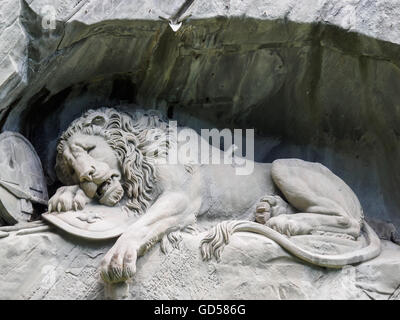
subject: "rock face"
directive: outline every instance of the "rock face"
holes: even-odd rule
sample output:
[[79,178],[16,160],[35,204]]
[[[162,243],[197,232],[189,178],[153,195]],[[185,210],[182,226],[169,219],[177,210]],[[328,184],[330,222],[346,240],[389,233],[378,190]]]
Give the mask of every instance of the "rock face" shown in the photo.
[[[389,240],[397,240],[400,223],[400,152],[400,90],[400,3],[395,0],[372,1],[317,0],[255,1],[196,0],[188,12],[193,15],[174,33],[165,20],[176,12],[183,1],[146,0],[133,2],[129,0],[105,1],[23,0],[19,2],[7,0],[0,2],[0,125],[2,130],[18,131],[30,140],[40,156],[49,186],[50,197],[58,185],[54,170],[57,137],[82,110],[125,103],[135,103],[144,108],[156,108],[183,125],[195,128],[256,128],[256,160],[270,162],[278,158],[294,157],[323,163],[347,182],[359,197],[367,218],[377,220]],[[181,251],[163,257],[157,246],[139,262],[138,273],[130,290],[131,298],[350,298],[389,298],[400,284],[392,277],[399,274],[399,247],[386,241],[381,257],[362,265],[329,272],[300,264],[292,259],[274,244],[264,239],[259,250],[271,250],[271,256],[265,261],[245,256],[245,251],[235,249],[235,241],[259,241],[257,236],[235,238],[221,263],[200,263],[195,239],[184,239]],[[10,237],[1,240],[1,261],[2,297],[29,298],[101,298],[103,290],[95,275],[97,265],[110,244],[88,244],[51,233]],[[282,272],[283,276],[278,283],[267,273]],[[46,29],[51,23],[54,12],[56,29]],[[186,255],[186,261],[177,259],[179,255]],[[239,268],[232,271],[231,264]]]
[[[205,233],[194,236],[185,233],[179,249],[173,249],[168,255],[162,254],[158,244],[143,257],[138,260],[137,273],[129,289],[128,299],[386,299],[395,298],[395,291],[400,285],[400,251],[397,245],[387,241],[383,241],[383,252],[380,257],[357,266],[349,266],[339,270],[329,270],[304,264],[283,251],[277,244],[261,236],[253,234],[238,234],[233,236],[231,242],[226,248],[219,263],[215,261],[205,262],[200,259],[199,241]],[[44,232],[35,234],[20,236],[13,234],[1,241],[0,256],[8,258],[1,260],[0,276],[2,287],[0,299],[105,299],[104,287],[99,278],[97,269],[102,258],[113,242],[82,242],[75,238],[50,232]]]
[[[400,193],[399,114],[399,57],[400,31],[398,18],[400,7],[397,1],[281,1],[211,1],[196,0],[189,11],[192,15],[175,34],[166,22],[157,17],[171,17],[183,1],[143,1],[134,3],[120,0],[108,5],[103,1],[33,1],[20,3],[21,8],[13,1],[2,1],[0,25],[2,37],[0,55],[2,66],[0,77],[1,129],[21,132],[33,143],[41,158],[50,185],[55,184],[54,163],[56,138],[83,109],[129,102],[135,102],[145,108],[156,108],[179,120],[180,124],[200,129],[209,127],[257,128],[256,160],[270,162],[277,158],[295,157],[322,163],[343,178],[360,197],[366,216],[390,222],[398,228],[400,221],[398,211],[400,199],[392,195]],[[52,16],[46,4],[54,5],[56,18],[55,29],[42,28]],[[50,193],[55,191],[55,186],[50,186]]]

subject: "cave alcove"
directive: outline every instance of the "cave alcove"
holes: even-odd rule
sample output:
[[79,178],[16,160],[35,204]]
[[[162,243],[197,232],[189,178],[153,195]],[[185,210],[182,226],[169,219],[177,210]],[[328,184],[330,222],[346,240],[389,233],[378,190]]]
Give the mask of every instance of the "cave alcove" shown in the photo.
[[400,66],[398,45],[322,23],[300,23],[283,20],[260,20],[242,17],[232,18],[220,17],[192,20],[175,33],[164,21],[130,20],[107,20],[90,25],[75,21],[65,24],[57,23],[57,28],[51,37],[36,28],[30,16],[34,13],[26,11],[21,19],[29,35],[27,86],[11,101],[1,120],[2,130],[19,131],[31,141],[41,158],[51,195],[59,184],[54,172],[55,154],[57,138],[70,122],[87,109],[107,106],[116,107],[128,105],[132,108],[157,109],[166,116],[197,130],[204,128],[254,128],[256,133],[255,156],[256,161],[270,162],[278,158],[300,158],[305,160],[321,162],[342,178],[356,192],[363,206],[367,218],[374,218],[400,225],[400,216],[397,211],[400,204],[399,126],[400,118]]

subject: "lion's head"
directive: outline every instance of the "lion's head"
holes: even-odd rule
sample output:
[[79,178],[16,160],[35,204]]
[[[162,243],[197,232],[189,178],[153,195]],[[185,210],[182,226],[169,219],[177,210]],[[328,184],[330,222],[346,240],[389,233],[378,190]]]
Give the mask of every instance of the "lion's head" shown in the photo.
[[112,108],[103,108],[98,110],[89,110],[84,115],[72,122],[68,129],[61,135],[57,147],[56,172],[59,179],[66,185],[72,185],[79,184],[88,197],[98,199],[100,203],[111,206],[120,202],[125,196],[127,208],[140,215],[145,211],[152,199],[152,191],[157,175],[155,164],[155,159],[167,155],[170,142],[168,124],[153,111],[146,113],[138,111],[132,114],[118,111]]

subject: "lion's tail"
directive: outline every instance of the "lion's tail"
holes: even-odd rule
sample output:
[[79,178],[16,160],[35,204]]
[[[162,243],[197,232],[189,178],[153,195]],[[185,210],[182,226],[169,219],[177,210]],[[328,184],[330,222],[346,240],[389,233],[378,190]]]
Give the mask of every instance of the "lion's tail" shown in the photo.
[[298,246],[287,237],[276,231],[264,225],[249,221],[225,221],[212,228],[209,233],[200,243],[203,260],[209,260],[214,256],[219,262],[224,246],[229,243],[231,235],[236,232],[253,232],[267,237],[280,245],[290,253],[303,260],[315,265],[332,268],[340,268],[346,265],[355,264],[372,259],[379,255],[381,250],[380,240],[376,234],[368,224],[364,222],[363,226],[368,243],[366,247],[348,253],[333,255],[324,255],[313,253]]

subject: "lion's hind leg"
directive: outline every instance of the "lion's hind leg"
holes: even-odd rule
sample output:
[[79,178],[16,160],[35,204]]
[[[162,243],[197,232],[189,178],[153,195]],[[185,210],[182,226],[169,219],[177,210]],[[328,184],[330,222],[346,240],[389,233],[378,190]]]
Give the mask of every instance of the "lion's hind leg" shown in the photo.
[[293,206],[300,212],[293,215],[281,215],[271,218],[267,223],[267,225],[282,233],[289,235],[308,234],[315,232],[328,232],[346,235],[357,238],[359,235],[363,216],[361,206],[355,194],[346,183],[321,164],[308,162],[297,159],[282,159],[273,162],[271,173],[273,181],[285,196],[289,203]]
[[353,220],[350,220],[344,217],[324,215],[317,212],[318,213],[307,213],[285,214],[274,217],[267,221],[266,225],[282,234],[289,236],[295,235],[314,234],[322,233],[323,234],[335,234],[336,236],[340,236],[344,238],[355,239],[359,234],[360,228],[358,223]]

